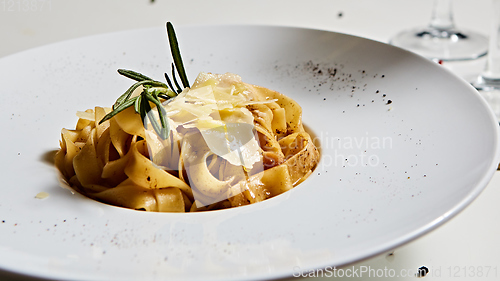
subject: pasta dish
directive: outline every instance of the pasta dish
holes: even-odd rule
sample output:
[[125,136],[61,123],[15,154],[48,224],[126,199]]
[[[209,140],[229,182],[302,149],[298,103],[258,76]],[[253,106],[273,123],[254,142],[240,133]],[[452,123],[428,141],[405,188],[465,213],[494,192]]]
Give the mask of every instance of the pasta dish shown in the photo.
[[138,210],[164,212],[189,212],[222,209],[257,203],[290,190],[309,176],[319,161],[319,153],[310,136],[303,128],[301,108],[297,102],[278,92],[262,87],[244,83],[239,76],[231,73],[222,74],[200,73],[194,83],[175,92],[140,74],[130,72],[123,74],[138,81],[112,108],[97,107],[76,114],[79,119],[74,130],[62,129],[60,149],[56,155],[55,162],[64,182],[75,190],[93,199],[109,204]]

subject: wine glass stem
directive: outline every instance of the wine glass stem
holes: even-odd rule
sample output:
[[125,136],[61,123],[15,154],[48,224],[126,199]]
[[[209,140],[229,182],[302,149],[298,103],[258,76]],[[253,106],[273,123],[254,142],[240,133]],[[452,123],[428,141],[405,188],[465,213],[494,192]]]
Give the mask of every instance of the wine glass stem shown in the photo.
[[500,30],[500,0],[492,0],[493,6],[491,18],[491,22],[489,44],[486,67],[482,75],[484,79],[495,80],[500,80],[500,49],[499,51],[500,44],[499,40],[500,38],[499,34]]
[[433,11],[430,26],[431,28],[439,30],[450,30],[455,27],[453,18],[452,9],[452,0],[435,0],[434,3]]

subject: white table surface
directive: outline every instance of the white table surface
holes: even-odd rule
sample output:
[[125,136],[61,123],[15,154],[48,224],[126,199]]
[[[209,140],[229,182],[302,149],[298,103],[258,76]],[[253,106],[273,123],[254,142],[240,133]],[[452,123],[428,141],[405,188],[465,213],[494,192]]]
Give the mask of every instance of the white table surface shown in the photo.
[[[220,0],[207,1],[185,0],[155,0],[154,4],[147,0],[88,0],[84,1],[68,0],[0,0],[0,58],[15,53],[39,46],[79,37],[123,30],[164,25],[167,20],[177,26],[191,24],[254,24],[305,27],[341,32],[386,42],[400,30],[427,25],[431,17],[432,0],[405,1],[389,0]],[[354,270],[378,269],[411,270],[415,271],[422,266],[427,266],[432,271],[422,280],[500,280],[500,203],[500,172],[496,172],[486,189],[472,204],[445,225],[418,239],[394,250],[392,255],[384,254],[344,268]],[[453,0],[454,17],[458,27],[478,31],[486,35],[489,25],[491,0]],[[462,77],[477,74],[484,66],[484,58],[473,61],[456,63],[444,63],[443,67],[447,67]],[[366,272],[363,277],[353,277],[335,278],[335,280],[374,280]],[[17,276],[8,276],[0,273],[0,280],[25,280]]]

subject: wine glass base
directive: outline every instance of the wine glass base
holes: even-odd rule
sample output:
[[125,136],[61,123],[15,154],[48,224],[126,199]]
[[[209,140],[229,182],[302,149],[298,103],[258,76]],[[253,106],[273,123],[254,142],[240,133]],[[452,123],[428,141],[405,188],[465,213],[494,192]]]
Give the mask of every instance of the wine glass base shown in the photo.
[[492,79],[484,77],[480,75],[472,79],[471,85],[477,89],[481,95],[487,102],[492,110],[495,114],[500,124],[500,79]]
[[500,79],[493,79],[485,77],[481,75],[480,75],[470,83],[479,91],[483,91],[487,92],[494,91],[500,91]]
[[496,116],[500,124],[500,90],[491,90],[489,91],[480,91],[480,93],[487,102],[490,107]]
[[429,28],[420,28],[402,32],[391,39],[389,43],[391,44],[413,52],[432,60],[453,61],[469,60],[476,59],[486,54],[488,50],[488,41],[487,37],[472,31],[440,30]]

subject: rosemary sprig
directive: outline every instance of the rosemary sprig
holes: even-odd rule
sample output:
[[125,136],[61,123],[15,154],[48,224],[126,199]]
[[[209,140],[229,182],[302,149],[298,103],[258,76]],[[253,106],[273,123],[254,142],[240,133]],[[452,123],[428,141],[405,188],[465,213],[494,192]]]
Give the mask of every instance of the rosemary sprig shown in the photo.
[[[170,90],[167,85],[161,82],[153,80],[139,73],[129,70],[119,69],[118,72],[125,76],[139,81],[134,84],[121,96],[118,99],[113,106],[113,110],[105,116],[99,123],[100,124],[108,120],[128,107],[133,106],[136,113],[140,114],[145,128],[147,128],[147,116],[157,134],[163,139],[168,138],[170,130],[168,121],[166,118],[166,111],[162,104],[160,98],[167,100],[176,96],[177,94]],[[160,121],[161,127],[158,123],[152,112],[152,108],[148,102],[152,102],[156,107]],[[132,92],[140,86],[143,87],[141,94],[131,98]]]
[[[167,34],[169,38],[170,47],[174,63],[172,63],[172,78],[176,87],[175,91],[171,80],[165,72],[167,84],[155,80],[135,71],[123,69],[118,69],[118,73],[136,81],[131,87],[117,99],[112,108],[113,110],[105,116],[99,123],[100,124],[110,119],[128,107],[133,106],[136,113],[140,114],[143,121],[143,125],[147,130],[147,119],[149,119],[154,130],[163,139],[169,138],[170,129],[166,110],[162,104],[162,100],[168,102],[183,90],[180,86],[176,79],[175,70],[180,78],[184,88],[189,87],[189,84],[182,61],[175,32],[171,23],[167,21]],[[154,115],[151,107],[150,102],[156,106],[160,122],[159,124]],[[140,95],[132,97],[132,93],[141,86],[143,88]]]

